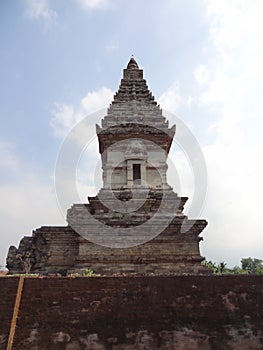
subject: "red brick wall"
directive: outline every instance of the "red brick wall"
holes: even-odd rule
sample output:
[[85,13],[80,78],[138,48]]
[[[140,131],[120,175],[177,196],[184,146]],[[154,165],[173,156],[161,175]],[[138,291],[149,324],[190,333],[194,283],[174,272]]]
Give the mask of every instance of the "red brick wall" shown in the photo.
[[[49,350],[56,349],[76,350],[83,349],[150,349],[202,350],[235,349],[263,349],[263,276],[177,276],[175,277],[107,277],[73,278],[29,278],[25,280],[13,349],[45,349]],[[3,290],[11,290],[10,279],[4,278],[0,285],[4,285]],[[4,316],[3,329],[8,329],[8,316]],[[11,305],[12,294],[6,303]],[[8,314],[10,308],[6,308]],[[13,285],[17,284],[16,279]]]
[[12,318],[18,283],[18,278],[12,277],[1,277],[0,280],[0,349],[2,350],[6,349],[8,338],[9,331]]

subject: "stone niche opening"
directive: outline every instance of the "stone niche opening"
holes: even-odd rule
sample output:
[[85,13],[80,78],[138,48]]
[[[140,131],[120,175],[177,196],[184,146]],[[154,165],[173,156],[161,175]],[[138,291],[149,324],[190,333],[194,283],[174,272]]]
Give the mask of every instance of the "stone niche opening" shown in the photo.
[[141,165],[137,163],[134,163],[133,166],[133,179],[134,183],[136,180],[138,184],[141,184]]

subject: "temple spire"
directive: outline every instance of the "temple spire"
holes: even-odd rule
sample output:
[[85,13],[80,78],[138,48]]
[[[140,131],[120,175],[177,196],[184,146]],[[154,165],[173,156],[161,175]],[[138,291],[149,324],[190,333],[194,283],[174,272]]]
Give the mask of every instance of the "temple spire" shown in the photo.
[[[147,85],[147,83],[143,76],[143,71],[139,66],[132,55],[126,67],[123,71],[123,77],[121,80],[119,87],[109,108],[106,115],[102,121],[102,128],[107,128],[114,125],[129,123],[136,123],[148,125],[164,129],[169,133],[169,127],[168,122],[162,114],[160,107],[155,100]],[[174,128],[170,133],[174,134]]]
[[139,69],[139,67],[133,56],[133,54],[127,66],[127,69]]

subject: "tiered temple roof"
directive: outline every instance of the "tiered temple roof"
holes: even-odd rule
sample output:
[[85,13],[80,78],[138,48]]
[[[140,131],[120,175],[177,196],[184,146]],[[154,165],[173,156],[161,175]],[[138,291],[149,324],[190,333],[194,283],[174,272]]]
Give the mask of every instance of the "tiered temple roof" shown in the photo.
[[109,108],[107,114],[102,121],[102,128],[107,128],[118,124],[118,125],[126,123],[139,123],[163,129],[168,129],[169,125],[167,120],[162,115],[162,110],[155,100],[147,85],[146,81],[143,77],[143,71],[138,65],[134,58],[132,57],[129,62],[126,69],[123,70],[123,76],[118,90],[114,96],[114,99]]

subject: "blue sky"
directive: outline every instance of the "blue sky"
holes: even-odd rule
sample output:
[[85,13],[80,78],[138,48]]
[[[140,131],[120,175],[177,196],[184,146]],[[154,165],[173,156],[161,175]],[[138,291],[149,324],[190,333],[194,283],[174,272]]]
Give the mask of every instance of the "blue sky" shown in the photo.
[[[118,87],[123,71],[132,54],[143,69],[150,89],[163,108],[175,114],[183,120],[197,138],[206,160],[208,183],[206,202],[201,216],[209,221],[201,248],[202,254],[209,259],[227,262],[230,266],[237,265],[242,257],[249,256],[263,258],[263,232],[261,223],[262,173],[262,123],[263,103],[262,96],[263,26],[260,15],[263,9],[262,1],[207,0],[189,1],[165,0],[128,1],[124,0],[19,0],[0,2],[0,115],[1,119],[0,140],[1,161],[0,166],[0,214],[2,229],[0,252],[0,265],[3,265],[9,244],[17,245],[22,235],[30,235],[32,230],[43,225],[65,224],[65,220],[58,209],[54,184],[54,171],[57,155],[62,141],[72,127],[85,116],[108,105]],[[178,147],[171,150],[171,157],[179,173],[181,183],[180,194],[192,197],[194,192],[191,167]],[[92,152],[86,156],[80,179],[81,198],[94,193],[93,172],[98,156],[96,143]],[[90,119],[90,125],[95,125],[96,117]]]

